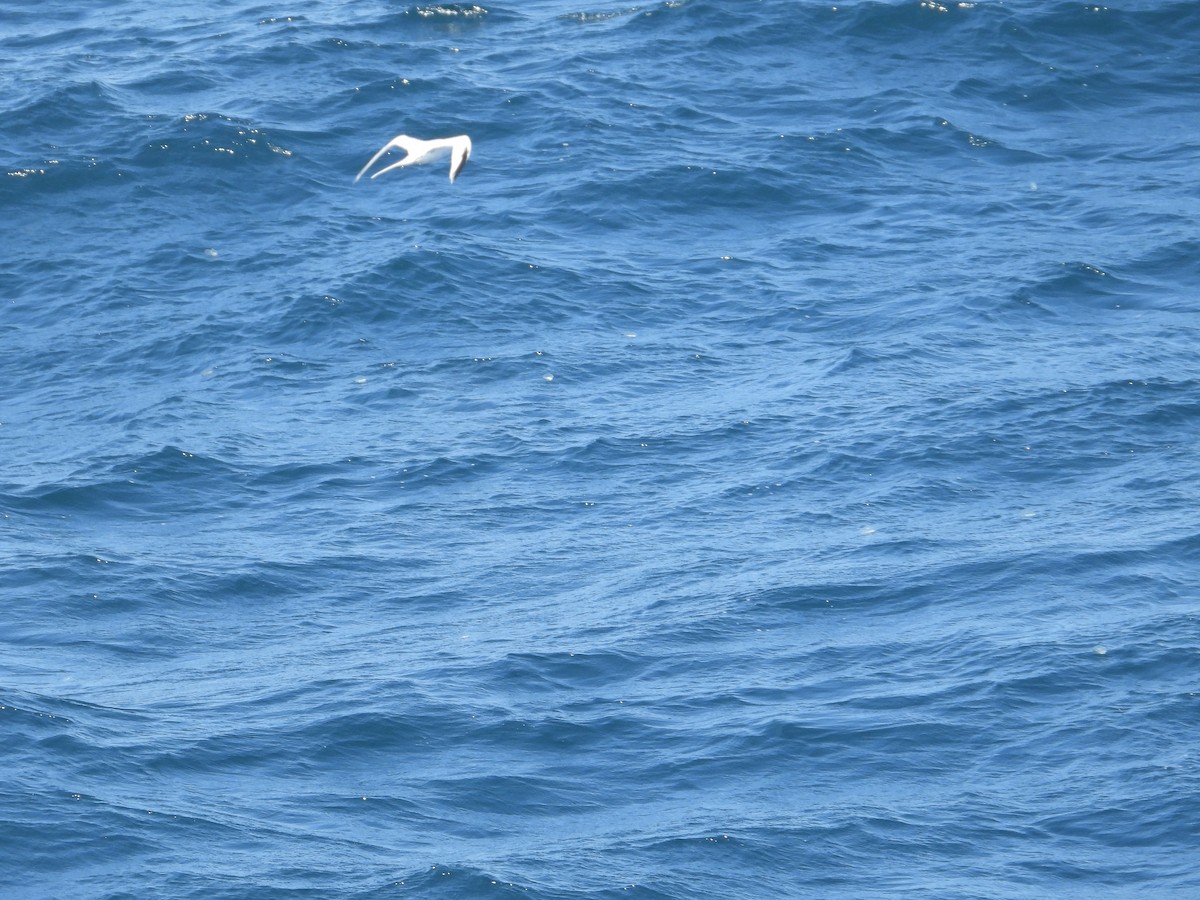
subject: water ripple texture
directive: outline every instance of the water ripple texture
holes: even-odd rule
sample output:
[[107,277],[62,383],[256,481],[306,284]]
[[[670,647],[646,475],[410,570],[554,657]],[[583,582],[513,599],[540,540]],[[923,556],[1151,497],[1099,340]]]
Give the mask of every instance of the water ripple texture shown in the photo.
[[[307,0],[291,4],[118,1],[91,9],[51,0],[0,13],[0,287],[0,754],[0,895],[27,898],[617,898],[1199,896],[1200,604],[1199,344],[1200,5],[1189,2],[867,2],[534,0],[496,4]],[[400,132],[427,139],[469,133],[475,152],[453,186],[439,164],[352,183],[371,153]]]

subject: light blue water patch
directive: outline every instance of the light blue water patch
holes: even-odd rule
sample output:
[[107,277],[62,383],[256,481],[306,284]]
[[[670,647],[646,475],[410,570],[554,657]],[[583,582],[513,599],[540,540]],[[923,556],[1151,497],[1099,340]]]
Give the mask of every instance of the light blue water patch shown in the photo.
[[[121,4],[86,12],[55,2],[0,17],[9,63],[1,73],[0,546],[0,730],[5,768],[0,885],[20,897],[1014,897],[1195,893],[1197,670],[1197,340],[1197,12],[1193,4],[730,3],[694,0],[611,6],[556,0],[504,6],[311,1],[292,7]],[[425,139],[470,134],[474,153],[453,185],[442,162],[352,182],[374,151],[401,132]]]

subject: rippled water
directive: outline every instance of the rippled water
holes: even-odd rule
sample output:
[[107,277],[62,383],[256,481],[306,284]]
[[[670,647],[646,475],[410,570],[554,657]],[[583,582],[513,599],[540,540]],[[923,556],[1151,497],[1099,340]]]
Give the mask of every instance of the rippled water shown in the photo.
[[[366,2],[112,4],[91,12],[59,1],[0,7],[0,209],[4,239],[0,262],[0,753],[0,894],[17,897],[920,897],[1183,896],[1200,892],[1194,857],[1200,817],[1198,656],[1200,240],[1200,6],[1193,3],[850,3],[688,1],[610,6],[543,0],[503,6]],[[402,131],[423,138],[470,133],[475,152],[454,185],[444,162],[351,183],[378,146]]]

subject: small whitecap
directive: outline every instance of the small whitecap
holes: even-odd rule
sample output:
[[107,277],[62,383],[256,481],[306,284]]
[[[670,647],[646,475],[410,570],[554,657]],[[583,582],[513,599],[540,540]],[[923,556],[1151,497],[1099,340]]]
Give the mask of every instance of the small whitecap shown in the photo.
[[367,383],[367,378],[363,376],[359,376],[354,379],[354,383],[359,385]]
[[867,536],[872,535],[876,533],[876,529],[871,526],[863,526],[860,530],[860,534]]
[[632,331],[628,331],[624,333],[624,337],[628,339],[632,339],[637,337],[637,333]]
[[208,367],[201,371],[201,377],[206,378],[211,378],[215,376],[216,372],[213,367]]
[[1093,652],[1097,655],[1101,655],[1102,656],[1107,654],[1107,648],[1102,645],[1097,645],[1093,648]]
[[205,248],[204,253],[207,257],[216,259],[219,255],[219,252],[213,248]]
[[542,377],[547,382],[552,382],[555,376],[552,374],[547,374]]

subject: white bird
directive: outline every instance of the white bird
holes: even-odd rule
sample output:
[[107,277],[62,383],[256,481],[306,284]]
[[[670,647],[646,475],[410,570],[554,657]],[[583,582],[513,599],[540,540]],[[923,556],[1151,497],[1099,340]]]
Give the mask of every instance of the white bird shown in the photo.
[[432,162],[450,155],[449,179],[452,184],[470,156],[472,145],[470,139],[466,134],[443,139],[425,140],[418,139],[402,134],[394,138],[382,147],[360,171],[353,181],[357,183],[364,173],[386,153],[394,149],[404,150],[406,154],[404,158],[373,173],[370,177],[373,179],[393,169]]

